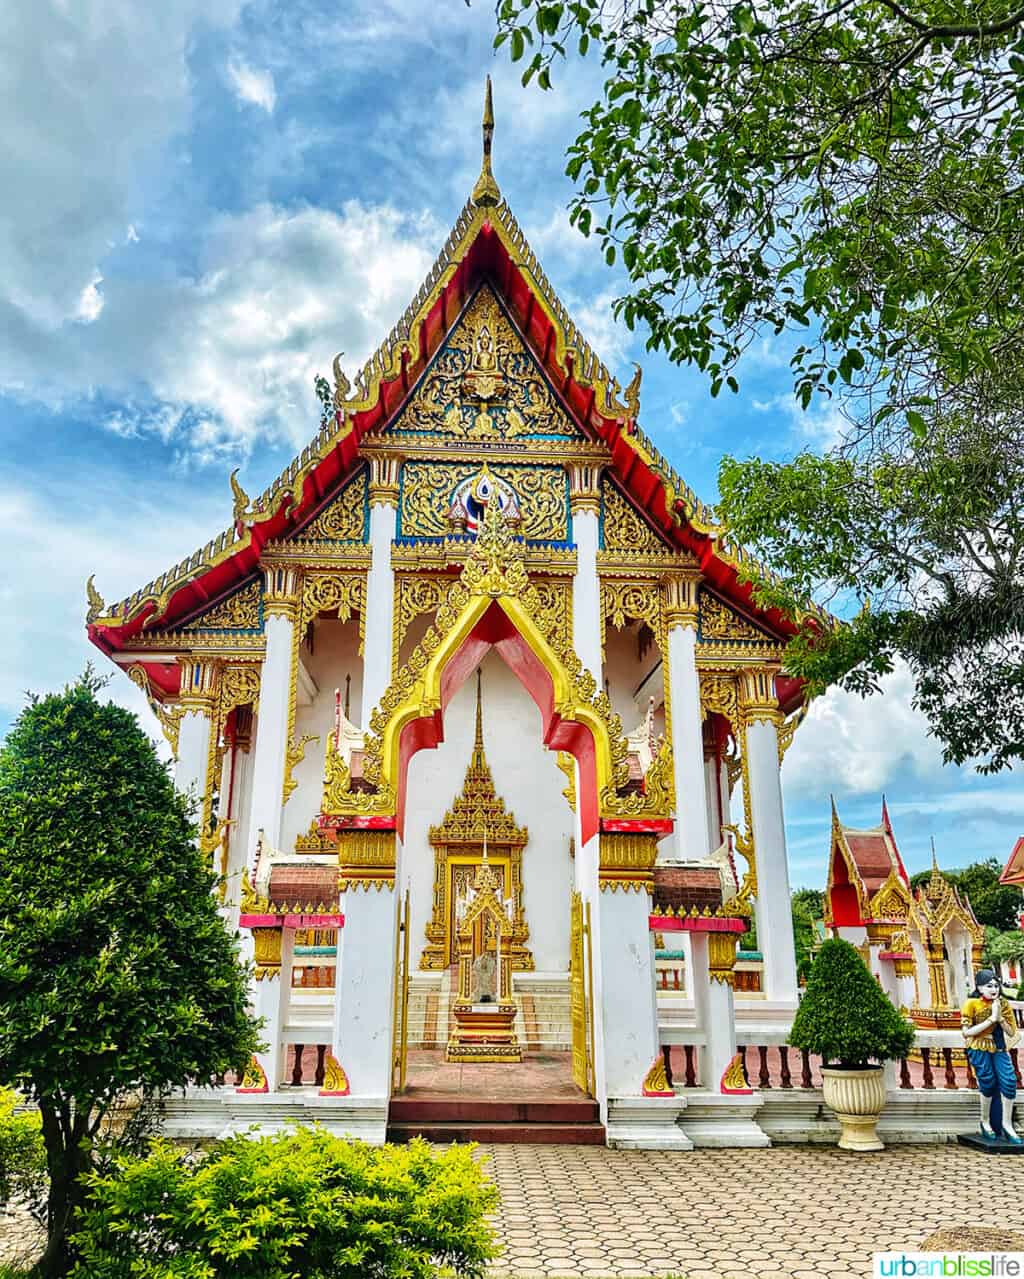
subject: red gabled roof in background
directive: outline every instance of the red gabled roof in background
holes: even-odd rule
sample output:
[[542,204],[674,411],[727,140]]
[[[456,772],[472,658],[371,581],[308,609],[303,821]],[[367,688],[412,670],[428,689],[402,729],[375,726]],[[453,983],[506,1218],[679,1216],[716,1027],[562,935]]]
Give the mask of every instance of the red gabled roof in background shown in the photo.
[[1024,887],[1024,835],[1016,841],[1016,842],[1000,878],[1000,883]]
[[[708,584],[783,639],[797,632],[796,622],[775,610],[763,610],[754,605],[751,586],[739,580],[748,557],[712,526],[710,514],[660,456],[636,423],[637,399],[627,393],[625,406],[617,400],[618,386],[575,329],[547,282],[506,204],[487,208],[466,206],[442,254],[406,316],[357,379],[360,398],[350,399],[254,506],[255,513],[112,610],[90,609],[89,639],[109,655],[149,628],[172,629],[255,573],[264,544],[293,535],[326,503],[360,463],[360,443],[384,430],[404,408],[412,390],[480,284],[489,281],[501,298],[567,411],[588,439],[605,443],[611,454],[610,472],[634,507],[672,546],[695,556]],[[782,676],[777,683],[781,707],[787,712],[801,702],[802,683]],[[175,672],[169,665],[155,675],[166,694]],[[822,612],[816,624],[829,625],[830,619]]]
[[909,887],[909,879],[895,840],[884,796],[882,802],[882,818],[880,826],[862,831],[840,824],[834,800],[832,806],[832,839],[827,890],[830,900],[828,906],[834,923],[840,926],[860,925],[868,921],[866,910],[870,901],[893,872]]

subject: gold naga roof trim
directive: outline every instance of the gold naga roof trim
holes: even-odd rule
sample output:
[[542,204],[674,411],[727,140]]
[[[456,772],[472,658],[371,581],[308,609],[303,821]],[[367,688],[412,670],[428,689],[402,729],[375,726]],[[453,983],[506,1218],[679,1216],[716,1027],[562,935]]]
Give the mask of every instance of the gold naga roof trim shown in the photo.
[[[694,554],[715,589],[752,610],[744,577],[763,569],[714,522],[713,514],[674,471],[639,426],[640,367],[625,391],[586,341],[552,287],[495,182],[491,168],[493,109],[490,91],[485,96],[483,161],[480,178],[427,276],[400,321],[350,384],[336,359],[333,405],[316,435],[265,491],[252,500],[234,475],[230,493],[232,524],[202,547],[117,604],[107,605],[90,578],[87,619],[89,638],[109,655],[124,649],[126,641],[156,625],[171,630],[254,577],[265,545],[299,533],[363,461],[360,445],[365,436],[376,441],[400,413],[430,362],[483,280],[493,285],[569,414],[595,447],[599,445],[616,486],[672,550]],[[764,624],[783,635],[795,632],[798,620],[764,613]],[[834,624],[824,610],[814,611],[818,625]]]

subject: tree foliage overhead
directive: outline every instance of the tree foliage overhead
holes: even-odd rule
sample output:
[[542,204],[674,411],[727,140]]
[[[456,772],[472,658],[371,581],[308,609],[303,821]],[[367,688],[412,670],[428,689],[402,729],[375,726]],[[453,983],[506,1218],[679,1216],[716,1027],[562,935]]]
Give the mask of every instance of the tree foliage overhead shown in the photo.
[[707,371],[713,394],[736,383],[742,354],[756,338],[791,333],[793,392],[804,407],[838,394],[847,423],[840,442],[823,457],[805,453],[790,463],[724,461],[719,512],[734,535],[782,571],[783,584],[759,583],[763,599],[794,611],[813,598],[862,606],[850,627],[810,642],[806,633],[791,646],[786,664],[818,691],[834,679],[864,693],[902,656],[918,678],[918,698],[949,759],[999,769],[1024,756],[1024,630],[1021,559],[1024,531],[1018,497],[1024,477],[1024,14],[1018,0],[770,0],[756,6],[730,0],[497,0],[498,40],[547,88],[555,59],[598,48],[608,79],[569,152],[568,172],[578,183],[571,219],[628,272],[629,290],[615,305],[627,324],[647,327],[650,346]]
[[96,698],[101,681],[88,673],[62,693],[31,700],[12,728],[0,753],[0,1082],[20,1088],[39,1104],[50,1176],[49,1246],[42,1274],[62,1274],[69,1263],[63,1240],[70,1216],[81,1199],[81,1176],[92,1167],[107,1117],[129,1097],[145,1099],[244,1064],[258,1045],[258,1029],[247,1012],[246,976],[238,961],[237,941],[227,935],[212,895],[213,875],[197,848],[190,812],[132,713]]

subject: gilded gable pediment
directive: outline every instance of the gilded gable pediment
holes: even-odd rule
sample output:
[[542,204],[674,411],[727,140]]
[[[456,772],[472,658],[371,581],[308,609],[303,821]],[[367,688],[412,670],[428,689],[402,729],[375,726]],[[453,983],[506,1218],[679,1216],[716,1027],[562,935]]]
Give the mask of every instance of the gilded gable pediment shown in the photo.
[[542,370],[508,316],[490,285],[485,283],[474,295],[424,374],[410,400],[388,434],[417,433],[440,434],[455,442],[538,441],[546,437],[584,438],[557,399]]

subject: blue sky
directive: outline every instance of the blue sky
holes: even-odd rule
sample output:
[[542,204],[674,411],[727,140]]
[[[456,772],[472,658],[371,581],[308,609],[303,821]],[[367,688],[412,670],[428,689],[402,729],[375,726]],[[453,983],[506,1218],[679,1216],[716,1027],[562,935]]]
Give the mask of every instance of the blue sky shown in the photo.
[[[577,64],[559,73],[554,93],[522,89],[503,55],[492,55],[493,9],[461,0],[349,0],[344,5],[197,0],[141,6],[130,0],[40,0],[7,13],[0,66],[9,89],[0,152],[0,423],[0,532],[6,549],[0,648],[0,733],[16,714],[26,691],[60,687],[93,655],[83,636],[84,580],[91,571],[108,601],[134,590],[224,527],[230,516],[229,470],[236,465],[249,492],[260,491],[317,428],[311,381],[343,349],[350,376],[400,316],[462,207],[479,169],[481,86],[488,70],[495,81],[495,174],[554,285],[593,344],[625,383],[634,357],[645,364],[642,425],[696,490],[712,501],[721,454],[782,456],[829,442],[837,424],[834,410],[800,414],[789,401],[785,343],[761,343],[741,367],[741,395],[711,400],[702,376],[643,353],[643,334],[630,335],[610,314],[620,279],[568,224],[563,154],[599,82],[599,68]],[[830,791],[849,825],[874,825],[885,790],[898,839],[912,870],[926,866],[931,835],[946,866],[1007,853],[1024,826],[1018,775],[984,778],[946,766],[911,704],[911,681],[897,671],[884,697],[864,702],[834,692],[820,701],[799,733],[784,767],[793,883],[821,885],[828,846]],[[117,678],[112,695],[147,714],[125,678]]]

